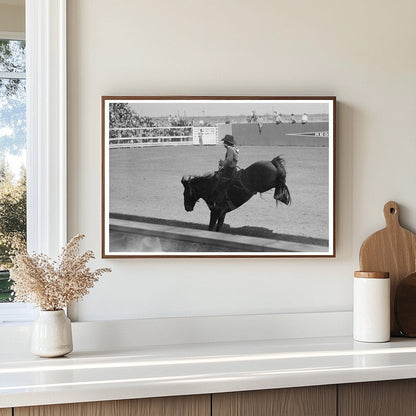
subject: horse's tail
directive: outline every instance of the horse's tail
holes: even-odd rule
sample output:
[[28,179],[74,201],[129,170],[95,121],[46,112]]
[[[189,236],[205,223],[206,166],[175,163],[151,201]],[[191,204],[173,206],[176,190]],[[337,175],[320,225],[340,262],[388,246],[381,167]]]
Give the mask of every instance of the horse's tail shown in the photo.
[[277,156],[270,162],[276,167],[277,173],[276,171],[275,187],[274,198],[276,201],[276,206],[279,201],[286,205],[290,205],[292,201],[290,193],[288,188],[286,184],[286,171],[284,166],[285,162],[281,156]]

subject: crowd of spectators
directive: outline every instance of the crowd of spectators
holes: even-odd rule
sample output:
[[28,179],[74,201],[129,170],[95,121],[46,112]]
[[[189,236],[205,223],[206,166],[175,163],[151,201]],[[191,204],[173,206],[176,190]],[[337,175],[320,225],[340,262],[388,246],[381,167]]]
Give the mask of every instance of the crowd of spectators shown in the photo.
[[125,138],[181,137],[192,135],[192,123],[178,116],[154,119],[148,116],[141,116],[132,109],[129,104],[123,103],[110,103],[109,117],[110,139]]
[[177,128],[160,127],[151,129],[141,128],[117,129],[110,129],[110,138],[132,138],[155,137],[169,137],[188,136],[192,136],[192,127]]
[[116,128],[133,127],[151,127],[156,126],[151,117],[145,116],[141,116],[134,111],[129,104],[125,103],[111,103],[110,106],[109,117],[109,121],[110,129]]
[[248,123],[255,123],[262,124],[266,122],[268,123],[272,122],[275,124],[287,123],[292,124],[300,123],[305,124],[309,122],[309,118],[307,114],[303,112],[302,116],[297,116],[293,113],[289,114],[285,114],[279,113],[274,110],[272,115],[267,114],[262,116],[257,114],[256,110],[252,110],[252,113],[246,117]]

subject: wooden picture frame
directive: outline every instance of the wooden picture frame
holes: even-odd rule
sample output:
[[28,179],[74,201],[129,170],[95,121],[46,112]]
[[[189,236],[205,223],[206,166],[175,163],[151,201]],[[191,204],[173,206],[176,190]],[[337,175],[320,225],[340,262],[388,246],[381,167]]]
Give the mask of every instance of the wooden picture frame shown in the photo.
[[296,97],[204,96],[179,97],[161,96],[102,96],[102,258],[181,257],[335,257],[335,186],[336,98],[331,96]]

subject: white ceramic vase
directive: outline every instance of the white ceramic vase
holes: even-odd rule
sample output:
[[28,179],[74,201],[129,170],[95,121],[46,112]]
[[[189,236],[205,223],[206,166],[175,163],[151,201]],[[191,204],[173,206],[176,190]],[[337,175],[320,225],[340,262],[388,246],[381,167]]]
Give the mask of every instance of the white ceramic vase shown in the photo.
[[34,322],[31,347],[31,352],[37,356],[50,358],[63,356],[73,351],[71,322],[62,309],[57,311],[40,311],[38,319]]

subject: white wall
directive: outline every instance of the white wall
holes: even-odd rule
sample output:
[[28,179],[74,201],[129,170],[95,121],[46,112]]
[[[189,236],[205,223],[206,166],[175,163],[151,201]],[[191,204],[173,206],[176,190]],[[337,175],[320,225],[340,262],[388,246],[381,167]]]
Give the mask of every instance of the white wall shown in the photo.
[[329,0],[270,1],[266,0],[184,0],[147,2],[131,0],[69,0],[68,5],[68,41],[69,213],[69,236],[81,232],[86,234],[84,248],[91,248],[100,258],[101,162],[100,99],[101,95],[336,95],[338,99],[336,207],[337,255],[335,259],[160,259],[100,260],[94,263],[113,267],[113,273],[104,277],[72,313],[75,319],[86,320],[232,314],[278,313],[352,310],[352,272],[358,268],[358,250],[365,236],[384,226],[383,204],[392,199],[400,203],[402,224],[416,231],[416,144],[416,48],[415,1],[403,0],[394,4],[386,0],[352,0],[348,2]]

